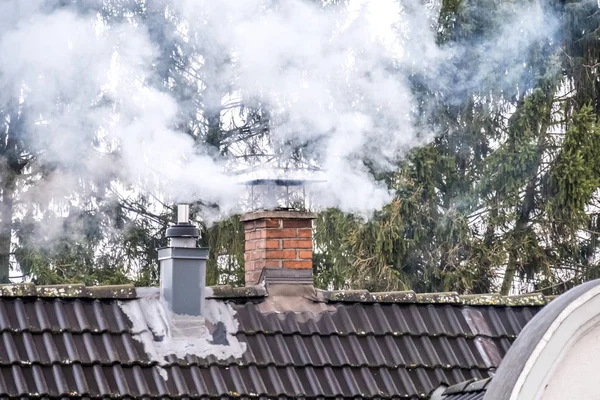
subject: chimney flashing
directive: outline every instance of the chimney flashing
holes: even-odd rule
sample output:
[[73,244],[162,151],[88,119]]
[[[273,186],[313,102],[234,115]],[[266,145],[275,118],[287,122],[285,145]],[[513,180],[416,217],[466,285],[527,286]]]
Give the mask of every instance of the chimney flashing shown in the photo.
[[313,285],[313,274],[312,269],[301,269],[279,268],[264,268],[259,279],[260,283],[266,286],[273,284],[298,284]]

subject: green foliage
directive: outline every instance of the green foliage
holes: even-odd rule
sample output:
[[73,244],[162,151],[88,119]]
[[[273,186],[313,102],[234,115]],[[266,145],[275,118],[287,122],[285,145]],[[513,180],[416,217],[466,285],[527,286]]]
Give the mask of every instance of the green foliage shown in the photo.
[[237,215],[226,219],[224,219],[203,230],[203,236],[208,238],[202,241],[207,244],[209,248],[209,259],[207,262],[207,284],[211,285],[224,284],[230,284],[236,286],[243,285],[244,281],[244,256],[245,240],[244,227]]
[[40,284],[73,283],[84,283],[88,285],[125,283],[132,281],[126,274],[126,265],[107,254],[97,254],[97,246],[106,239],[106,230],[97,215],[87,212],[74,212],[64,218],[59,218],[47,215],[44,221],[48,224],[56,223],[54,232],[41,232],[40,226],[29,212],[17,225],[17,232],[20,245],[14,253],[24,275],[33,277],[34,282]]
[[470,292],[541,290],[549,294],[559,293],[586,279],[598,276],[598,226],[600,147],[597,124],[599,112],[597,82],[599,16],[595,3],[574,1],[561,5],[547,4],[564,17],[559,40],[541,40],[522,55],[526,70],[505,80],[492,79],[503,74],[506,65],[492,65],[491,81],[477,80],[471,85],[461,79],[476,76],[480,64],[486,62],[486,53],[479,50],[478,43],[498,35],[498,22],[510,17],[511,7],[504,1],[471,2],[460,0],[443,0],[439,21],[439,45],[472,44],[464,53],[450,60],[458,74],[449,78],[460,90],[432,87],[415,75],[415,92],[428,104],[437,99],[436,106],[421,110],[422,124],[440,133],[431,145],[413,150],[405,162],[401,164],[391,186],[397,192],[394,202],[365,222],[329,209],[318,221],[316,239],[322,253],[315,260],[321,286],[372,288],[377,289],[454,290]]
[[600,129],[596,122],[597,118],[591,106],[586,105],[579,112],[575,113],[566,131],[561,151],[553,166],[551,176],[551,192],[553,196],[551,203],[554,213],[560,213],[564,221],[573,220],[578,221],[582,218],[587,219],[585,209],[600,185]]

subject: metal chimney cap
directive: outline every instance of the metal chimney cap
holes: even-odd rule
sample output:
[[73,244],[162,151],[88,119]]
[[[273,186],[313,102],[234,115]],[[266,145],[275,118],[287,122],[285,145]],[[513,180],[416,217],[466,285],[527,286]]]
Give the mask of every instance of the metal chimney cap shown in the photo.
[[310,184],[323,183],[327,181],[323,180],[299,179],[284,179],[281,178],[277,179],[255,179],[246,181],[240,183],[248,186],[291,186],[289,187],[298,186],[305,186]]
[[200,232],[198,228],[194,225],[190,223],[189,218],[189,214],[190,206],[187,204],[179,204],[177,207],[177,224],[172,225],[166,229],[166,238],[181,237],[197,238],[200,236]]
[[200,236],[200,232],[198,228],[190,223],[184,224],[179,223],[175,225],[170,226],[166,231],[166,238],[179,237],[192,237],[196,238]]

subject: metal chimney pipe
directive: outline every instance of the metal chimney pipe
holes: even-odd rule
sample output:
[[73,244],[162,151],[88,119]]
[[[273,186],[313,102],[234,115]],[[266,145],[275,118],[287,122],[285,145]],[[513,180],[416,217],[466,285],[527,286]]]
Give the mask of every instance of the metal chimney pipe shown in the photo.
[[177,219],[177,223],[180,224],[187,224],[189,223],[189,219],[190,209],[188,204],[179,204],[178,206]]
[[169,227],[166,232],[169,243],[168,247],[159,249],[158,256],[160,267],[160,290],[161,296],[169,310],[176,314],[185,315],[201,315],[204,302],[204,294],[206,274],[206,262],[208,258],[208,249],[195,247],[197,240],[200,235],[199,229],[189,222],[189,204],[180,204],[177,211],[177,223]]
[[201,235],[197,227],[191,224],[189,219],[190,211],[189,213],[190,208],[188,204],[180,204],[177,208],[177,224],[171,226],[166,230],[166,235],[169,239],[169,247],[186,247],[191,248],[196,247],[197,238]]

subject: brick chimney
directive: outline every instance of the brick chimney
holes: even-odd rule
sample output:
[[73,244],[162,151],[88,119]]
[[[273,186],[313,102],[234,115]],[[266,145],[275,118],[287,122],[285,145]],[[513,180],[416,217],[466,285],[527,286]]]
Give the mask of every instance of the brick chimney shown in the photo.
[[298,276],[305,277],[309,276],[312,282],[312,221],[316,216],[312,213],[294,211],[275,210],[271,211],[259,211],[246,214],[241,218],[245,227],[245,281],[247,286],[259,283],[263,270],[275,272],[271,276],[278,276],[280,280],[283,275],[288,277],[293,276],[295,270]]

